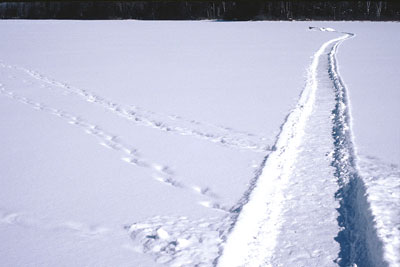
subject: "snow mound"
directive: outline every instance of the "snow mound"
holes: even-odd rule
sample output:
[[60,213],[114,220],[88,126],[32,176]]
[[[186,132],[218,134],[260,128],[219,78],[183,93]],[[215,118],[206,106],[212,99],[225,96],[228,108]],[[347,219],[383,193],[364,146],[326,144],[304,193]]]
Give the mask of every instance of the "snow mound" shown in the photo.
[[142,253],[147,253],[153,256],[156,262],[170,266],[210,266],[219,255],[220,247],[231,223],[229,216],[222,220],[219,218],[211,218],[195,220],[190,220],[186,217],[166,217],[156,216],[144,222],[136,223],[125,227],[129,232],[130,236],[135,244],[134,251]]
[[310,26],[309,29],[312,30],[316,31],[329,32],[338,32],[335,29],[327,27],[328,28],[322,27],[314,27]]

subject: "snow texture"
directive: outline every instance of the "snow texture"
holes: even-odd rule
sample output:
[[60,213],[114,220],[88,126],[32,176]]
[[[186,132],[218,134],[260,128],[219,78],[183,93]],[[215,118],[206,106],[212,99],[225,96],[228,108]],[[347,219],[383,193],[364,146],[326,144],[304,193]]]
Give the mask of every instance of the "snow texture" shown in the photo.
[[[384,108],[371,107],[380,116],[372,117],[366,111],[375,98],[375,76],[361,77],[355,61],[368,45],[378,47],[365,33],[373,32],[386,40],[393,40],[399,28],[395,23],[320,23],[314,26],[307,22],[209,22],[77,21],[8,21],[0,21],[0,34],[7,42],[0,42],[0,135],[2,148],[0,155],[0,255],[2,266],[362,266],[399,266],[400,173],[398,167],[398,126],[395,122],[397,75],[387,82],[386,93],[379,96]],[[381,69],[397,68],[389,56],[397,51],[389,41],[376,55],[370,56],[367,72],[375,70],[379,78],[385,77]],[[367,117],[380,124],[384,137],[371,142],[380,127],[370,128]],[[374,60],[386,64],[371,66]]]

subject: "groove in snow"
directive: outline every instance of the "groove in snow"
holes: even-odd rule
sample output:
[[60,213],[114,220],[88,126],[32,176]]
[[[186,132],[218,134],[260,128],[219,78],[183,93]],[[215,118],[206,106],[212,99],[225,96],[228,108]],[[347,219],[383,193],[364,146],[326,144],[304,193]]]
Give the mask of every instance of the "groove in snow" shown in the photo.
[[[350,107],[348,97],[347,90],[339,74],[338,69],[336,56],[338,48],[343,40],[334,45],[329,54],[329,75],[334,85],[336,105],[332,112],[333,122],[333,127],[332,136],[334,140],[335,149],[333,155],[332,165],[335,169],[335,175],[339,184],[339,189],[336,193],[336,197],[340,202],[338,222],[342,229],[335,239],[340,244],[341,248],[337,261],[340,266],[388,266],[383,257],[383,245],[377,234],[373,216],[370,209],[370,205],[367,198],[365,185],[357,170],[356,157],[351,130],[351,122]],[[352,38],[355,34],[347,33],[346,39]]]
[[296,160],[299,148],[302,142],[305,126],[312,112],[315,101],[318,84],[317,77],[317,70],[320,58],[329,45],[339,42],[347,38],[347,34],[338,38],[333,39],[323,44],[318,51],[314,54],[312,62],[308,70],[306,85],[295,108],[288,116],[286,121],[283,125],[275,145],[275,150],[270,154],[260,175],[257,180],[255,185],[246,202],[243,206],[235,224],[228,237],[221,256],[217,261],[218,266],[226,267],[241,266],[271,266],[271,262],[279,233],[282,225],[282,206],[285,200],[283,193],[284,188],[286,187],[293,170],[293,165]]

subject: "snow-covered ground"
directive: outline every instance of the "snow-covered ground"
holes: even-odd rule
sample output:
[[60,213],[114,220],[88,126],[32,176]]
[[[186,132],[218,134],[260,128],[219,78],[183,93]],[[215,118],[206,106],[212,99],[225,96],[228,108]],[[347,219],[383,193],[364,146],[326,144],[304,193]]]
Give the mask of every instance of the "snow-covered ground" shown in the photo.
[[2,149],[0,155],[0,257],[2,266],[232,266],[231,260],[238,266],[325,266],[350,263],[399,266],[399,128],[399,64],[398,42],[400,28],[397,23],[214,22],[72,21],[0,21],[0,133]]
[[338,57],[340,72],[348,89],[350,99],[355,148],[356,149],[359,173],[365,185],[371,212],[374,218],[379,238],[383,241],[385,259],[393,266],[400,266],[400,126],[400,93],[399,88],[400,80],[399,76],[400,70],[400,54],[397,50],[400,39],[400,28],[398,23],[340,23],[339,29],[354,32],[357,37],[344,44]]

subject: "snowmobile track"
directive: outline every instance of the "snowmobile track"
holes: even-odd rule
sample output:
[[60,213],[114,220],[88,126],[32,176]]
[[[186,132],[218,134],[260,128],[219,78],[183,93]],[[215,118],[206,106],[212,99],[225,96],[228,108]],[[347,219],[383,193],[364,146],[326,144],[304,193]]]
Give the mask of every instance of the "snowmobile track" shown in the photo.
[[[336,55],[339,45],[354,36],[354,34],[341,32],[342,36],[324,43],[314,55],[313,60],[309,68],[306,85],[295,108],[290,112],[282,126],[273,150],[265,159],[261,170],[237,206],[233,208],[233,223],[219,258],[213,263],[218,266],[276,266],[276,254],[279,249],[279,238],[283,235],[282,228],[285,221],[282,217],[287,200],[285,194],[295,173],[294,166],[299,157],[302,146],[307,138],[304,134],[316,104],[316,93],[318,89],[318,66],[322,58],[329,63],[324,75],[329,77],[328,86],[334,90],[331,94],[334,107],[331,113],[331,124],[332,130],[330,142],[333,148],[331,165],[338,189],[334,197],[339,206],[337,210],[337,236],[331,236],[331,240],[335,240],[340,247],[336,250],[339,254],[336,259],[331,258],[330,265],[349,266],[387,266],[383,258],[382,242],[378,238],[374,224],[374,219],[369,209],[369,205],[362,179],[358,174],[351,130],[349,101],[346,88],[339,74],[338,69]],[[322,28],[310,28],[337,34],[338,32],[332,29],[326,30]],[[313,257],[311,253],[306,261],[308,265]],[[319,259],[315,258],[314,266],[319,266]],[[329,111],[332,106],[326,106],[325,111]]]
[[[357,171],[357,163],[356,154],[354,150],[353,139],[351,131],[351,125],[350,104],[346,87],[338,71],[338,65],[336,56],[339,45],[344,41],[340,41],[334,45],[329,54],[329,75],[334,85],[336,100],[335,108],[332,112],[333,118],[333,126],[332,135],[334,142],[335,148],[333,156],[332,166],[336,168],[335,175],[340,185],[335,197],[340,200],[338,223],[342,228],[335,240],[340,243],[341,249],[337,261],[340,266],[371,266],[387,266],[383,259],[382,243],[378,237],[375,228],[373,215],[371,213],[364,183]],[[347,33],[347,39],[354,37],[353,33]]]

